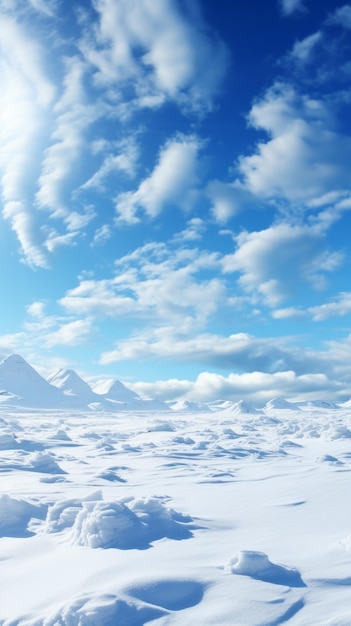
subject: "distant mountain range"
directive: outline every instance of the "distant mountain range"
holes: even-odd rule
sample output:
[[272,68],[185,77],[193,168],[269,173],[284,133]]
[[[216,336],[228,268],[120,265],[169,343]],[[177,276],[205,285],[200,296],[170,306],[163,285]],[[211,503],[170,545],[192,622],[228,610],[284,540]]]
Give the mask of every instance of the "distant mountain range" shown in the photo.
[[142,398],[117,380],[111,380],[101,381],[92,388],[73,370],[59,369],[45,379],[29,364],[19,355],[13,354],[0,361],[0,406],[4,404],[13,406],[33,408],[68,409],[86,409],[111,411],[132,410],[144,410],[161,411],[170,410],[167,404],[157,399]]
[[206,403],[198,403],[185,400],[164,402],[158,399],[141,397],[118,380],[112,379],[102,380],[92,386],[85,382],[75,371],[68,369],[58,369],[45,380],[36,370],[19,355],[13,354],[0,361],[0,406],[10,406],[30,409],[35,408],[85,410],[96,410],[113,412],[128,411],[166,411],[199,413],[214,412],[229,416],[269,414],[273,410],[315,410],[347,408],[351,406],[351,400],[342,404],[333,403],[322,401],[290,402],[282,398],[274,398],[267,402],[262,409],[257,409],[249,405],[243,400],[222,400]]

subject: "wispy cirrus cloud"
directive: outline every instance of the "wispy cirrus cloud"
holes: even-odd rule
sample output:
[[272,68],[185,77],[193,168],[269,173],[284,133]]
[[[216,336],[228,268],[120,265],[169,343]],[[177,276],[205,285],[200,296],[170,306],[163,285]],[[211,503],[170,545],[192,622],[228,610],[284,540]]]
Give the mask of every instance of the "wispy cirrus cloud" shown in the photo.
[[[11,16],[0,15],[0,27],[2,34],[0,44],[0,66],[2,78],[0,101],[2,122],[0,130],[0,139],[1,143],[0,158],[1,181],[4,218],[9,220],[20,242],[22,254],[32,266],[47,267],[47,260],[42,247],[42,238],[26,192],[32,187],[32,178],[38,173],[33,165],[33,155],[36,151],[36,144],[41,141],[43,129],[42,116],[46,116],[47,110],[55,95],[55,87],[46,77],[42,62],[43,53],[39,44],[28,37],[25,31]],[[16,40],[16,47],[12,45]]]
[[126,113],[135,107],[158,107],[169,99],[186,111],[206,112],[212,108],[213,99],[221,85],[228,63],[228,56],[224,44],[215,37],[203,23],[198,6],[196,11],[192,11],[190,21],[184,4],[184,12],[181,11],[180,4],[172,0],[155,0],[151,3],[144,0],[134,1],[122,0],[117,3],[112,0],[96,0],[94,6],[98,16],[98,24],[93,37],[90,31],[80,45],[86,58],[96,69],[95,80],[98,84],[112,87],[115,101],[123,104],[119,88],[128,86],[132,94],[129,98]]
[[351,314],[351,292],[343,292],[337,295],[334,301],[325,303],[308,309],[308,313],[312,315],[312,318],[316,321],[322,321],[328,319],[332,317],[342,317]]
[[[227,48],[203,21],[199,5],[184,6],[173,0],[149,2],[145,0],[135,2],[98,0],[77,9],[69,8],[68,20],[74,36],[69,35],[65,29],[68,22],[62,19],[62,6],[54,0],[45,3],[41,0],[8,0],[0,6],[0,58],[2,81],[0,100],[2,114],[0,167],[4,215],[10,222],[18,238],[24,260],[32,266],[48,267],[50,255],[58,246],[73,245],[97,213],[96,209],[85,205],[85,191],[103,195],[108,187],[109,198],[116,198],[130,208],[121,208],[120,215],[134,221],[139,210],[148,217],[158,215],[177,184],[181,187],[177,200],[191,196],[190,178],[186,181],[185,170],[175,179],[167,168],[167,163],[181,166],[176,154],[178,148],[196,178],[195,152],[199,149],[199,139],[166,142],[159,169],[139,184],[136,191],[121,197],[126,188],[125,180],[135,176],[141,149],[135,138],[140,129],[134,128],[131,139],[130,125],[131,117],[143,108],[151,109],[171,102],[183,115],[202,116],[211,111],[228,65]],[[168,194],[160,178],[165,173],[172,188]],[[109,133],[113,121],[114,137]]]

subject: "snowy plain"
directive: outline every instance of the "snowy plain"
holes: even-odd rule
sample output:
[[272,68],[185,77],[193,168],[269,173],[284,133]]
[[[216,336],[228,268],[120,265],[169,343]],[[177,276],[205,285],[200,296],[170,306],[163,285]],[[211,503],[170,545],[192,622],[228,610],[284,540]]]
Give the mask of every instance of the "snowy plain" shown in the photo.
[[[100,386],[101,404],[72,373],[58,373],[54,390],[20,357],[11,357],[0,364],[0,616],[1,626],[140,626],[144,624],[200,626],[351,626],[351,513],[350,490],[351,452],[351,402],[340,405],[317,402],[293,403],[275,398],[259,410],[234,401],[213,403],[206,408],[178,403],[167,407],[148,400],[142,410],[144,400],[111,383]],[[55,388],[69,396],[73,407],[64,406]],[[107,405],[110,388],[116,393]],[[36,409],[35,394],[42,394]],[[70,380],[70,392],[63,380]],[[122,395],[118,405],[118,388]]]

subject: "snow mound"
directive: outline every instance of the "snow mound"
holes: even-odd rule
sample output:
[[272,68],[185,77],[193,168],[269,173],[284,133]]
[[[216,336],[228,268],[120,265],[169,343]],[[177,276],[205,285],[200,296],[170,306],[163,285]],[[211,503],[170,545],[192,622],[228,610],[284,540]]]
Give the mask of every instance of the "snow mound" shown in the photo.
[[272,399],[266,403],[264,408],[267,409],[286,409],[295,410],[293,411],[299,410],[299,406],[295,403],[290,402],[281,397],[277,397]]
[[248,576],[255,579],[274,584],[295,587],[304,587],[306,586],[301,577],[300,573],[294,568],[282,565],[272,563],[264,552],[254,551],[240,551],[237,555],[229,560],[226,566],[226,570],[234,574]]
[[351,438],[351,430],[346,426],[342,424],[340,424],[335,426],[331,426],[325,433],[328,439],[334,440],[339,439],[347,439]]
[[185,400],[178,400],[180,401],[171,402],[167,403],[170,408],[175,411],[180,412],[184,412],[188,413],[189,412],[193,413],[196,412],[207,413],[211,412],[210,407],[206,404]]
[[66,473],[59,465],[52,454],[48,452],[39,452],[31,456],[29,464],[31,469],[35,471],[44,473],[53,474],[64,474]]
[[38,505],[28,501],[14,498],[7,494],[2,494],[0,497],[0,536],[21,537],[28,536],[27,526],[31,518],[42,518],[45,514],[47,508],[42,505]]
[[186,539],[192,536],[192,519],[166,506],[164,498],[155,496],[151,497],[124,499],[116,501],[103,500],[100,491],[83,500],[75,499],[60,501],[49,508],[46,521],[45,532],[52,533],[60,532],[66,529],[71,528],[69,540],[72,544],[93,548],[143,549],[150,546],[151,542],[167,537],[173,539]]
[[0,450],[6,450],[15,449],[19,447],[18,441],[17,440],[15,436],[12,432],[4,432],[0,434]]
[[227,405],[223,407],[223,411],[225,411],[225,413],[229,413],[235,415],[247,415],[254,414],[258,413],[257,409],[251,406],[243,400],[236,402],[228,402]]
[[146,538],[146,529],[139,519],[127,506],[120,502],[102,502],[93,503],[86,503],[77,516],[72,531],[72,541],[74,544],[93,548],[107,548],[112,547],[121,549],[125,549],[142,546]]
[[90,595],[87,594],[81,595],[70,601],[60,608],[49,614],[38,619],[24,619],[19,621],[7,623],[6,626],[115,626],[120,625],[127,626],[141,626],[146,623],[166,614],[166,611],[155,607],[142,605],[140,602],[135,602],[128,598],[122,598],[110,593]]

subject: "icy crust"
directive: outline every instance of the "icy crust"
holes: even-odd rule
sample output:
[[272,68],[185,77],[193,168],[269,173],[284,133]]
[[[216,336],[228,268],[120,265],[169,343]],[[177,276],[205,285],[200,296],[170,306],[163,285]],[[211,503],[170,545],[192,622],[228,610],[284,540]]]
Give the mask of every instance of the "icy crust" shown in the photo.
[[161,538],[180,539],[190,538],[195,527],[192,518],[176,511],[166,505],[164,497],[158,497],[126,498],[118,500],[104,500],[100,491],[84,499],[73,499],[59,501],[49,508],[44,531],[48,533],[56,533],[70,529],[67,539],[71,544],[93,548],[144,549],[153,542]]

